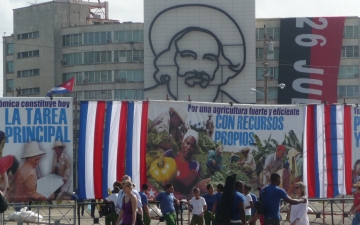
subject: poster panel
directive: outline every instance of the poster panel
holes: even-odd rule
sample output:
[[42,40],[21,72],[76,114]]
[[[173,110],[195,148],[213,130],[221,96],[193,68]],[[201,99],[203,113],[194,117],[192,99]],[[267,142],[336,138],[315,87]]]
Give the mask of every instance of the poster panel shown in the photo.
[[[355,106],[352,111],[352,131],[353,129],[352,142],[353,146],[352,151],[352,161],[353,165],[352,176],[352,183],[354,184],[360,181],[360,109],[356,106]],[[352,190],[355,191],[355,189]]]
[[306,18],[300,17],[298,18],[286,18],[280,20],[280,38],[279,61],[279,83],[286,83],[286,88],[279,91],[279,104],[321,103],[325,100],[329,103],[337,103],[337,97],[337,83],[340,61],[340,57],[353,57],[351,56],[342,56],[342,43],[345,17],[328,17]]
[[227,175],[236,174],[238,180],[242,180],[256,190],[258,186],[268,185],[271,172],[278,172],[281,176],[281,182],[280,187],[284,188],[290,195],[293,191],[294,183],[302,179],[302,161],[304,118],[304,106],[286,105],[279,106],[245,105],[239,105],[187,102],[151,101],[148,114],[147,164],[148,180],[151,186],[149,192],[150,196],[162,191],[165,184],[170,182],[174,184],[175,194],[178,198],[189,198],[192,194],[192,187],[198,187],[202,192],[206,192],[206,186],[209,182],[215,186],[219,183],[224,184]]
[[17,202],[38,201],[70,199],[73,191],[73,139],[72,98],[26,98],[14,97],[12,98],[0,98],[0,113],[1,117],[0,122],[0,188],[4,193],[9,202]]

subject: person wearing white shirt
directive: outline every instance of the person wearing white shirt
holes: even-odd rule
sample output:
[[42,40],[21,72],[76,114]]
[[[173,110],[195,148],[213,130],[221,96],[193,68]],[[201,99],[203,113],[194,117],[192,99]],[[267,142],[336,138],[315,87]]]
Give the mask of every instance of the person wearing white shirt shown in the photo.
[[112,209],[111,213],[105,216],[105,225],[109,225],[113,222],[115,223],[117,220],[118,219],[118,215],[115,210],[114,206],[117,202],[118,198],[118,194],[120,190],[120,188],[116,186],[114,186],[114,192],[107,197],[106,197],[104,202],[114,204],[111,208]]
[[[291,205],[290,216],[290,220],[291,224],[289,225],[309,225],[308,215],[307,214],[308,206],[308,202],[306,201],[307,202],[296,205]],[[301,182],[297,182],[295,185],[295,192],[298,198],[305,199],[306,199],[306,186]]]
[[249,187],[248,185],[244,185],[243,193],[245,197],[246,201],[244,203],[245,219],[247,222],[251,217],[251,210],[253,207],[254,206],[252,198],[249,191]]
[[193,215],[191,221],[190,225],[203,225],[204,221],[204,214],[207,210],[207,207],[205,199],[202,197],[200,197],[200,192],[199,188],[193,188],[194,196],[190,201],[189,203],[191,206]]

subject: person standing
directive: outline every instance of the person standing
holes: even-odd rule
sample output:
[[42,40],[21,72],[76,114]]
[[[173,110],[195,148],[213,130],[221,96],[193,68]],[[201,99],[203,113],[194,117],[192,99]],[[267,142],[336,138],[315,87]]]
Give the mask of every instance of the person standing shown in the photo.
[[176,199],[173,193],[174,192],[174,188],[173,184],[170,183],[165,185],[165,192],[161,192],[155,197],[156,201],[160,201],[160,208],[165,220],[167,224],[168,225],[175,225],[176,223],[176,216],[174,204],[175,202],[178,206],[180,201]]
[[216,196],[214,192],[214,188],[213,185],[209,184],[207,186],[207,194],[206,194],[202,196],[205,200],[207,207],[207,209],[204,214],[205,225],[210,225],[210,223],[214,224],[214,222],[212,216],[212,212],[213,206],[215,202],[216,198]]
[[251,217],[252,214],[251,213],[252,208],[254,207],[254,203],[251,194],[250,196],[249,187],[248,185],[244,185],[244,193],[243,193],[245,197],[246,200],[244,204],[245,210],[245,218],[247,222]]
[[265,225],[280,225],[280,203],[281,199],[290,204],[295,205],[302,203],[306,203],[307,199],[306,198],[298,199],[293,199],[288,196],[284,189],[278,187],[280,183],[280,175],[276,173],[272,173],[270,177],[270,179],[271,183],[269,185],[262,189],[260,194],[263,200],[264,206],[265,204],[266,211],[264,215],[265,221]]
[[[291,205],[290,216],[290,220],[291,224],[289,225],[309,225],[309,222],[307,212],[308,206],[308,202],[307,202],[296,205]],[[301,182],[297,182],[294,187],[295,189],[295,193],[297,197],[302,199],[306,199],[306,186]]]
[[236,181],[235,184],[235,188],[232,205],[232,209],[231,213],[230,224],[235,225],[245,225],[245,213],[244,208],[245,210],[244,204],[246,200],[245,197],[242,192],[243,192],[243,182],[239,181]]
[[217,193],[215,195],[215,201],[212,209],[212,213],[211,218],[214,219],[216,215],[217,211],[217,207],[221,200],[224,187],[222,184],[218,184],[217,187]]
[[200,197],[200,191],[197,187],[193,189],[194,197],[190,200],[189,205],[191,206],[191,210],[193,214],[190,224],[191,225],[203,225],[204,221],[204,214],[207,210],[206,202],[204,198],[202,197]]
[[106,203],[110,203],[111,205],[111,213],[105,216],[105,223],[106,225],[110,225],[111,222],[114,225],[118,218],[118,214],[116,213],[115,206],[116,201],[117,203],[118,195],[119,191],[120,193],[120,189],[118,186],[114,186],[114,188],[113,193],[109,195],[109,196],[105,198],[104,202]]
[[119,224],[120,220],[122,225],[135,225],[136,221],[136,215],[137,203],[138,199],[137,198],[132,192],[133,184],[131,181],[127,180],[122,183],[123,193],[125,193],[124,197],[122,199],[122,207],[116,224]]
[[59,187],[54,193],[56,199],[57,197],[61,191],[62,187],[66,184],[68,179],[70,175],[71,165],[69,156],[64,153],[63,154],[63,150],[66,146],[61,143],[61,141],[56,141],[53,148],[52,149],[56,152],[53,156],[52,163],[52,168],[51,173],[53,173],[62,177],[63,177],[63,186]]
[[146,225],[150,225],[151,223],[151,219],[148,207],[148,199],[146,193],[148,189],[148,186],[145,182],[142,186],[142,190],[143,191],[139,192],[141,199],[141,200],[143,207],[143,214],[144,224]]
[[352,222],[352,225],[359,225],[360,223],[360,181],[359,181],[352,186],[356,189],[356,190],[353,195],[354,199],[354,202],[349,212],[350,214],[354,214]]

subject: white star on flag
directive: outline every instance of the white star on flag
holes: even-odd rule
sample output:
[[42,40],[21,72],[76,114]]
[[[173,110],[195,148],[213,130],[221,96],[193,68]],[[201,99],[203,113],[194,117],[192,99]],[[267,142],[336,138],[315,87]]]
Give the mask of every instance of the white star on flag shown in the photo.
[[156,191],[153,191],[152,187],[149,192],[148,190],[149,196],[150,197],[155,197],[155,194],[154,196],[155,192]]
[[70,82],[69,82],[65,85],[70,86]]

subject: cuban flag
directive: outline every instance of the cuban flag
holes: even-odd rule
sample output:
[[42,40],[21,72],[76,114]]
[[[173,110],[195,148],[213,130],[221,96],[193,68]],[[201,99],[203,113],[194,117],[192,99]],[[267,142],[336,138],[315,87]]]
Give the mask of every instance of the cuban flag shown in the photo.
[[72,78],[68,80],[60,85],[51,89],[47,94],[46,96],[51,96],[49,95],[54,94],[69,93],[73,92],[74,83],[75,79],[75,77],[72,77]]
[[79,199],[102,199],[108,196],[108,189],[112,190],[114,181],[121,181],[122,176],[126,174],[132,177],[132,182],[136,185],[136,189],[140,190],[142,184],[146,182],[146,151],[147,129],[148,105],[147,101],[130,102],[126,101],[82,101],[80,104],[80,127],[78,153],[78,177]]
[[304,136],[303,169],[303,179],[308,189],[308,196],[314,198],[332,198],[339,195],[351,194],[352,183],[350,173],[351,175],[352,155],[352,136],[351,127],[352,121],[351,110],[351,106],[337,105],[308,105],[306,108]]

